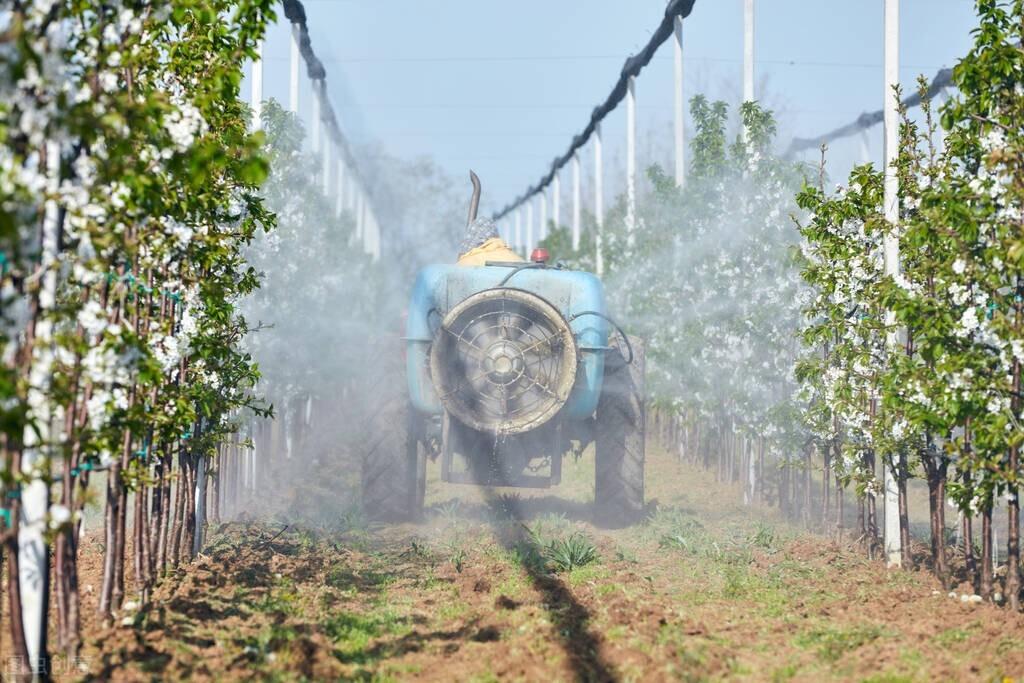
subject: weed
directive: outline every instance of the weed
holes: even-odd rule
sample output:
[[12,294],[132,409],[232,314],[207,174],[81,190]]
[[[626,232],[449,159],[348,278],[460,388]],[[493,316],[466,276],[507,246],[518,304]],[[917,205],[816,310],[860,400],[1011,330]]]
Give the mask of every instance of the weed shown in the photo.
[[958,643],[964,642],[970,638],[973,634],[972,632],[977,629],[977,624],[972,624],[964,628],[952,628],[942,631],[934,636],[934,639],[937,644],[944,646],[949,646]]
[[261,601],[254,605],[254,609],[260,612],[272,614],[292,615],[298,612],[299,596],[292,583],[287,580],[282,580],[279,585],[271,588]]
[[766,550],[773,550],[776,540],[776,533],[773,527],[762,522],[758,522],[756,531],[749,537],[749,543],[754,546]]
[[437,510],[440,517],[444,520],[447,525],[453,525],[459,522],[461,509],[461,499],[453,499],[438,506]]
[[453,565],[458,573],[462,573],[467,555],[465,549],[459,548],[452,552],[449,558],[449,560]]
[[517,519],[522,508],[522,499],[519,493],[503,493],[490,503],[490,507],[493,514],[497,519],[503,519],[508,520]]
[[338,531],[342,534],[348,534],[365,535],[369,530],[369,523],[360,506],[353,506],[342,512],[338,520]]
[[599,557],[597,549],[593,542],[582,532],[576,532],[564,539],[554,539],[541,546],[541,554],[550,568],[557,572],[569,572],[597,561]]
[[631,564],[638,564],[637,556],[635,552],[629,549],[619,547],[616,551],[616,558],[618,561],[627,562]]

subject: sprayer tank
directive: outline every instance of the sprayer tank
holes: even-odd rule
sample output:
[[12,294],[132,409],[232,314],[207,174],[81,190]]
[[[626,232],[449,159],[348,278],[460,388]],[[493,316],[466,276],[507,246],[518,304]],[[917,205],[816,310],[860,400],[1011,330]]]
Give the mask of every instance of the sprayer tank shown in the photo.
[[[608,347],[608,323],[598,314],[606,314],[603,288],[600,280],[592,273],[546,268],[518,270],[503,286],[527,291],[545,300],[556,308],[568,322],[576,342],[578,363],[575,385],[561,413],[564,419],[584,419],[590,417],[596,408],[603,379],[604,354]],[[432,384],[429,367],[430,348],[447,312],[473,294],[497,287],[513,272],[512,268],[495,266],[471,267],[448,265],[434,265],[424,268],[418,275],[408,310],[406,333],[408,390],[413,407],[422,413],[441,414],[442,406]]]

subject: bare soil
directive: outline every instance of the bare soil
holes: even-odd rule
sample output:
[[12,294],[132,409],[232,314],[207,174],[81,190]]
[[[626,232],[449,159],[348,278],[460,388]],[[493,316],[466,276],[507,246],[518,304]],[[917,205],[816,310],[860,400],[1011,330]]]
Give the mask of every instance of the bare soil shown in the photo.
[[[127,609],[112,629],[90,621],[83,656],[90,680],[287,680],[574,681],[749,680],[952,681],[1024,678],[1024,620],[1002,608],[953,599],[924,571],[887,570],[854,545],[802,532],[768,510],[740,505],[739,492],[657,451],[649,453],[647,480],[650,513],[643,523],[620,530],[603,530],[591,525],[592,460],[566,463],[563,486],[546,492],[507,492],[429,483],[428,515],[423,523],[386,527],[368,526],[349,514],[330,529],[236,522],[215,528],[200,559],[159,586],[151,605],[140,611]],[[569,539],[596,546],[597,561],[560,571],[543,551]],[[100,563],[84,561],[86,612]],[[84,551],[98,558],[100,549],[93,541]]]

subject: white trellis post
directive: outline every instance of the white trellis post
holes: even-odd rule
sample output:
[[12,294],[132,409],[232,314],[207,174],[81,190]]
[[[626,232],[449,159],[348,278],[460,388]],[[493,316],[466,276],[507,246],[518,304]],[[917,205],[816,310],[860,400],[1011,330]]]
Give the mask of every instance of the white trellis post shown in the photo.
[[579,250],[581,229],[581,175],[579,154],[576,150],[573,155],[572,164],[572,188],[573,196],[571,236],[572,247],[574,252]]
[[869,140],[869,135],[867,129],[862,129],[860,136],[860,145],[861,159],[862,163],[867,163],[871,160]]
[[[754,0],[744,0],[744,47],[743,70],[743,102],[751,102],[755,101],[754,82]],[[742,131],[743,142],[748,142],[749,131],[745,125]]]
[[331,181],[331,152],[332,144],[328,137],[324,142],[323,149],[322,170],[323,192],[325,197],[330,195]]
[[538,241],[542,241],[546,239],[548,235],[547,198],[546,189],[540,191],[538,194],[539,212],[539,222]]
[[255,45],[256,56],[252,63],[250,90],[250,101],[253,119],[252,126],[254,130],[259,130],[262,126],[261,116],[262,112],[263,68],[262,63],[263,41],[259,40]]
[[321,90],[319,86],[320,81],[314,80],[312,83],[312,97],[311,130],[310,135],[311,145],[311,149],[314,154],[318,154],[320,150],[321,107],[321,103],[320,98]]
[[677,187],[682,187],[685,179],[685,133],[684,129],[685,111],[685,102],[683,88],[683,19],[680,15],[675,18],[674,41],[674,70],[675,138],[675,180]]
[[335,213],[337,217],[340,217],[343,211],[345,178],[346,177],[344,159],[339,152],[336,164],[336,190]]
[[560,226],[560,200],[561,196],[560,179],[560,171],[556,170],[553,177],[552,198],[552,218],[554,226],[557,230]]
[[294,114],[298,114],[299,104],[299,89],[300,55],[299,46],[300,28],[298,24],[293,23],[291,27],[290,56],[289,83],[289,110]]
[[602,124],[598,122],[595,128],[593,143],[594,151],[594,172],[595,182],[594,191],[595,213],[595,269],[598,275],[603,275],[603,247],[604,203],[603,141],[602,130]]
[[634,244],[636,224],[637,182],[637,162],[636,158],[637,148],[636,142],[637,126],[636,96],[635,89],[636,80],[635,76],[629,76],[626,97],[627,142],[626,146],[627,166],[626,218],[627,240],[630,245]]
[[522,236],[522,211],[520,206],[517,206],[515,210],[514,233],[514,239],[513,250],[521,253],[523,249],[522,244],[523,243]]
[[[899,183],[894,164],[898,155],[898,103],[893,89],[899,82],[899,0],[885,0],[884,39],[884,131],[885,135],[884,144],[885,171],[884,182],[884,214],[892,229],[884,236],[883,248],[885,273],[888,277],[898,274],[900,268],[898,239],[894,231],[899,218]],[[902,556],[897,480],[893,469],[895,462],[884,468],[884,544],[888,566],[901,567]],[[887,339],[890,353],[898,353],[898,344],[895,332],[890,331]],[[887,326],[891,329],[895,320],[894,311],[886,311]]]
[[751,102],[755,101],[754,82],[754,0],[744,0],[744,51],[743,74],[743,96],[744,102]]
[[363,188],[359,186],[356,191],[356,236],[359,243],[365,247],[366,242],[365,199]]
[[[59,206],[51,199],[45,203],[42,236],[41,279],[38,297],[39,316],[35,328],[35,340],[30,367],[27,401],[30,416],[35,418],[35,428],[24,429],[21,472],[29,474],[29,481],[22,485],[20,493],[21,507],[18,541],[18,581],[22,605],[22,621],[31,670],[35,673],[45,671],[46,614],[48,610],[49,554],[45,537],[49,504],[49,485],[43,475],[49,472],[49,442],[54,431],[53,416],[46,391],[51,381],[51,365],[53,334],[53,323],[48,314],[56,305],[57,273],[55,268],[59,245]],[[46,144],[47,168],[47,190],[53,197],[60,187],[60,144],[52,141]]]
[[534,218],[533,203],[532,198],[526,200],[526,216],[525,235],[524,254],[529,255],[534,246],[534,229],[533,222]]

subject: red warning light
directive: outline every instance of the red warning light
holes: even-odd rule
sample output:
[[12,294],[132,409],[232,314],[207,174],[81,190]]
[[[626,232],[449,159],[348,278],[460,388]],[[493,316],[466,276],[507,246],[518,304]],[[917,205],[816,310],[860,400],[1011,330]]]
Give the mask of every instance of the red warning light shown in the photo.
[[550,260],[550,255],[547,249],[543,248],[535,248],[531,254],[530,260],[535,263],[546,263]]

